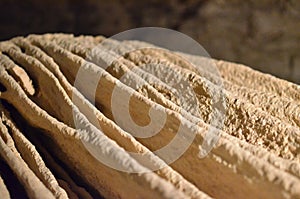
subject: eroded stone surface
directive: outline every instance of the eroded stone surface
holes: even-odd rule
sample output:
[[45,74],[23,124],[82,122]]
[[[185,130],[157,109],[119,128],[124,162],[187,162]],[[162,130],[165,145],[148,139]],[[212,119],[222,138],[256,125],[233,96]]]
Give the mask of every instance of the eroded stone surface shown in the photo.
[[[0,67],[1,101],[4,105],[1,109],[1,158],[5,160],[15,173],[25,188],[29,197],[38,199],[38,194],[51,198],[96,198],[101,196],[111,198],[288,198],[300,198],[300,152],[299,105],[300,101],[299,86],[252,70],[242,65],[214,60],[205,60],[214,62],[219,70],[222,78],[203,66],[200,71],[194,71],[189,62],[189,58],[202,63],[203,58],[151,48],[128,52],[138,46],[153,46],[149,44],[129,41],[120,42],[114,41],[107,42],[105,46],[98,46],[105,37],[76,36],[60,34],[49,34],[45,35],[32,35],[26,38],[19,37],[0,44]],[[115,88],[130,98],[129,111],[133,121],[142,126],[149,124],[149,109],[166,114],[166,121],[157,135],[147,138],[136,137],[133,129],[128,126],[124,117],[116,116],[111,104]],[[198,156],[206,134],[210,127],[213,93],[223,93],[226,106],[224,125],[215,125],[220,135],[220,139],[210,153],[204,159]],[[187,135],[195,137],[181,157],[169,165],[164,164],[170,158],[154,151],[161,148],[172,140],[179,127],[183,128]],[[173,94],[175,87],[169,86],[170,81],[187,82],[196,94],[196,103],[188,100],[183,103]],[[140,174],[123,172],[107,166],[90,154],[83,143],[87,143],[98,150],[103,158],[125,170],[141,170],[149,172]],[[87,81],[76,82],[76,75],[80,69],[91,77],[96,74],[101,77],[94,91]],[[86,61],[95,48],[104,57],[104,61],[94,60]],[[162,75],[164,71],[161,64],[180,76]],[[9,193],[0,179],[0,190],[9,198]],[[124,99],[119,98],[115,101],[121,110],[124,105]],[[150,171],[154,165],[165,165],[158,170]],[[185,143],[186,137],[178,136],[179,143]],[[142,159],[128,152],[144,154]],[[74,117],[79,118],[80,128],[74,121]],[[191,98],[191,93],[186,92],[186,98]],[[154,71],[149,64],[157,65]],[[95,99],[95,106],[90,102]],[[32,182],[25,181],[30,178]],[[218,84],[222,80],[223,85]]]

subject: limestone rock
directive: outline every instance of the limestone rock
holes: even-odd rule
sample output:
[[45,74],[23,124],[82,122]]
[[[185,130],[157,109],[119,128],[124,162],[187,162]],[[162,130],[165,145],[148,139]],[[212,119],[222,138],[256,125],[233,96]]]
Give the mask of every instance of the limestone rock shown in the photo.
[[[253,70],[243,65],[174,52],[162,49],[148,48],[127,52],[139,46],[153,46],[149,44],[133,41],[118,41],[110,40],[104,45],[98,45],[106,38],[85,36],[76,37],[62,34],[48,34],[20,37],[0,43],[0,84],[1,88],[0,147],[0,159],[8,165],[11,170],[10,176],[0,174],[0,190],[1,198],[9,198],[18,194],[25,195],[30,198],[139,198],[300,198],[300,86]],[[176,87],[170,86],[169,82],[187,83],[195,94],[195,101],[187,100],[183,102],[174,94]],[[191,138],[191,141],[184,152],[174,162],[168,163],[173,154],[164,155],[158,151],[175,138],[177,142],[173,147],[174,152]],[[211,127],[220,138],[206,157],[199,157],[202,145],[207,143],[206,134]],[[165,121],[156,135],[145,138],[136,136],[142,134],[143,126],[151,125],[154,130],[161,121],[159,117],[151,117],[150,110],[157,115],[165,115]],[[199,70],[194,70],[188,60],[194,60],[200,64],[206,61],[215,63],[221,76],[215,74],[204,66]],[[224,114],[224,125],[210,122],[215,117],[210,115],[214,110],[220,114]],[[127,111],[131,118],[139,127],[133,128],[124,114],[115,115],[116,111]],[[223,97],[224,106],[213,107],[214,96]],[[10,179],[15,179],[25,191],[9,186]],[[102,55],[103,60],[90,59],[94,52]],[[188,91],[180,94],[191,100],[192,93]],[[182,134],[176,135],[178,129],[182,129]],[[167,67],[169,74],[162,75]],[[85,78],[77,78],[81,72]],[[129,98],[127,107],[124,100]],[[127,171],[145,171],[137,173]]]

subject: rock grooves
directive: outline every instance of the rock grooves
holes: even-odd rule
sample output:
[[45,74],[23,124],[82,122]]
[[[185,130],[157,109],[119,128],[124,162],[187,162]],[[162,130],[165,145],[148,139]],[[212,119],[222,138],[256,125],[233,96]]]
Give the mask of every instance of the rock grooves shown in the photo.
[[[26,38],[19,37],[0,43],[0,84],[1,88],[0,157],[12,170],[11,179],[17,179],[29,198],[75,198],[275,198],[300,198],[300,86],[255,71],[241,65],[164,50],[142,42],[107,40],[103,37],[79,36],[56,34],[45,35],[31,35]],[[131,118],[138,126],[152,125],[149,110],[166,115],[164,123],[156,135],[146,138],[136,136],[136,130],[130,127],[125,116],[116,114],[116,108],[123,112],[127,107]],[[192,139],[183,154],[174,162],[167,164],[171,156],[157,152],[174,138],[179,142],[174,146],[178,148],[190,137]],[[220,137],[213,149],[205,157],[199,158],[201,146],[207,142],[205,135],[212,125]],[[217,107],[217,111],[224,114],[224,126],[219,123],[211,124],[214,95],[222,96],[223,93],[223,106]],[[184,93],[188,100],[182,102],[176,94],[176,87],[170,86],[170,82],[181,83],[186,82],[195,94],[195,101],[189,99],[193,98],[191,92]],[[1,198],[9,198],[17,194],[7,184],[7,176],[0,176],[0,190]],[[78,81],[78,72],[82,72],[90,80],[99,75],[98,82]],[[220,73],[220,77],[204,66],[206,62],[215,63]],[[201,66],[200,70],[195,70],[188,60],[192,60]],[[178,79],[164,74],[166,67],[171,74],[179,74]],[[176,132],[182,127],[184,134],[176,136]],[[90,149],[96,149],[99,156],[90,153]],[[143,173],[127,172],[123,171],[144,171]],[[128,97],[128,107],[123,104]],[[124,98],[115,98],[121,93]],[[99,160],[108,160],[109,165]],[[101,56],[101,60],[94,56]]]

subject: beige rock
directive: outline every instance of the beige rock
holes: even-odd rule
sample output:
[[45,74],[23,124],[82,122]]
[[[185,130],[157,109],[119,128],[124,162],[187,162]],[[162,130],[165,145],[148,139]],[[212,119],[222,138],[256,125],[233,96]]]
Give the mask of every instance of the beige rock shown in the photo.
[[[52,70],[64,85],[63,87],[67,88],[67,90],[73,90],[73,96],[75,95],[78,100],[76,105],[78,106],[79,110],[83,112],[87,117],[95,126],[97,125],[91,116],[92,114],[96,114],[97,119],[104,133],[109,137],[117,142],[121,146],[128,151],[139,153],[144,153],[145,157],[141,160],[137,159],[137,161],[144,165],[149,167],[153,164],[155,165],[164,164],[160,159],[156,157],[146,148],[138,142],[129,134],[121,129],[117,126],[111,121],[107,118],[98,110],[94,107],[78,92],[76,88],[72,87],[67,81],[63,75],[59,70],[57,64],[50,61],[48,56],[47,56],[37,49],[36,48],[34,52],[34,46],[30,46],[30,44],[25,44],[24,42],[24,47],[34,53],[32,54],[43,61],[48,60],[45,65]],[[195,187],[176,172],[166,165],[163,169],[157,171],[156,173],[167,180],[171,182],[180,190],[181,190],[193,198],[197,198],[206,196],[202,193]],[[69,117],[65,122],[73,120],[72,116],[69,112],[71,111],[64,111],[62,112],[67,115],[64,117]],[[72,97],[71,93],[69,93],[69,97]]]
[[[163,180],[160,180],[154,173],[146,173],[142,175],[131,174],[125,173],[121,173],[113,169],[100,164],[96,159],[91,156],[83,146],[79,138],[84,141],[90,139],[84,134],[84,131],[78,131],[58,121],[49,115],[32,101],[28,98],[12,77],[2,69],[1,76],[1,83],[8,89],[1,97],[11,103],[16,107],[29,123],[36,127],[43,129],[50,133],[53,139],[58,142],[58,146],[62,150],[60,154],[58,154],[62,159],[66,154],[69,160],[70,167],[76,167],[74,168],[79,174],[84,173],[83,177],[88,181],[106,197],[112,197],[118,195],[129,197],[164,197],[168,198],[181,197],[183,194],[175,190],[172,185]],[[131,158],[116,144],[103,135],[97,134],[99,137],[95,144],[99,147],[99,150],[104,150],[106,147],[111,149],[111,153],[106,152],[106,155],[110,157],[111,161],[115,161],[115,164],[121,167],[129,167],[138,168],[142,166]],[[128,193],[124,186],[127,186],[132,188],[136,187],[134,193]],[[43,81],[42,77],[47,78],[46,74],[39,72],[40,76],[35,77]],[[117,179],[117,183],[107,176],[121,176]],[[25,63],[26,65],[26,59],[19,58]],[[113,185],[116,189],[110,191]],[[103,171],[100,174],[97,170]],[[23,99],[21,104],[19,99]],[[128,179],[137,179],[132,181]],[[156,192],[152,192],[151,190],[156,190]],[[8,63],[4,61],[4,65]],[[54,83],[58,84],[58,80]],[[48,107],[49,111],[52,107]]]
[[0,130],[1,134],[0,144],[1,150],[0,154],[1,156],[7,163],[13,171],[25,188],[27,193],[30,198],[39,198],[42,194],[44,198],[55,198],[53,194],[46,187],[34,173],[22,158],[21,156],[15,147],[14,141],[13,140],[11,136],[9,135],[8,130],[2,120],[0,124],[1,132]]
[[[209,186],[210,186],[208,181],[203,185],[200,179],[203,179],[203,173],[195,168],[191,167],[192,166],[191,161],[193,161],[196,165],[200,165],[199,158],[195,158],[195,155],[189,157],[189,155],[193,154],[197,154],[199,142],[203,139],[200,132],[204,130],[204,129],[199,132],[189,128],[188,126],[186,130],[192,134],[195,133],[200,138],[196,138],[193,145],[191,147],[195,149],[188,152],[177,161],[173,164],[171,166],[183,174],[186,178],[194,183],[203,190],[207,191],[209,193],[213,192]],[[108,90],[115,86],[124,86],[119,84],[113,83],[116,81],[106,73],[92,64],[90,64],[90,67],[87,67],[86,70],[93,70],[98,73],[102,75],[103,79],[101,77],[98,88],[104,88],[100,91],[106,94],[101,96],[96,95],[96,100],[102,108],[104,114],[111,118],[113,117],[111,112],[110,107],[109,101],[112,90]],[[71,64],[78,68],[83,62],[83,60],[52,44],[46,45],[39,45],[55,59],[62,68],[63,74],[67,67],[66,63]],[[136,113],[139,117],[134,118],[138,122],[142,123],[147,118],[143,118],[145,110],[142,108],[149,106],[153,107],[157,107],[152,102],[147,99],[142,97],[137,94],[133,93],[130,100],[134,100],[132,110],[140,113]],[[173,130],[169,128],[163,128],[161,133],[159,134],[161,137],[156,136],[146,140],[138,139],[138,140],[150,149],[154,150],[161,147],[162,140],[171,140]],[[170,121],[166,121],[166,125],[171,127],[179,123],[178,113],[173,112],[173,114],[170,114]],[[71,71],[67,71],[73,73],[69,81],[73,82],[75,78],[75,73]],[[89,90],[82,91],[84,90],[80,91],[84,93],[88,96],[92,96]],[[187,172],[187,164],[190,170],[197,172],[192,174]],[[232,192],[238,195],[241,194],[239,191],[235,192],[232,189]],[[224,194],[224,192],[220,189],[218,194]],[[122,89],[126,92],[126,86]],[[239,182],[236,178],[234,182]],[[209,182],[211,183],[219,183],[221,182]],[[186,165],[183,169],[182,165]],[[234,185],[229,186],[234,188]],[[75,68],[75,71],[79,70]],[[167,113],[170,110],[166,110]],[[212,177],[206,177],[210,179]],[[272,179],[266,179],[267,181]],[[214,160],[217,162],[219,160]],[[53,49],[57,49],[56,51]],[[242,152],[238,150],[236,151]]]
[[[299,122],[297,115],[299,113],[297,104],[292,101],[262,92],[258,97],[258,93],[226,82],[226,87],[234,93],[230,93],[224,90],[224,98],[227,102],[228,107],[226,109],[228,116],[225,122],[224,130],[230,134],[246,140],[250,143],[257,145],[261,145],[278,155],[288,158],[297,158],[299,146],[297,140],[299,136],[298,129],[289,125],[289,123],[298,127]],[[164,73],[166,66],[175,71],[183,77],[185,82],[190,82],[191,86],[197,95],[200,103],[199,108],[200,117],[207,123],[209,122],[209,115],[211,112],[209,95],[211,95],[207,87],[218,92],[219,85],[214,85],[206,80],[187,70],[178,68],[179,67],[165,61],[161,54],[167,55],[167,52],[156,53],[154,58],[147,56],[155,53],[155,49],[145,49],[145,52],[134,51],[128,55],[128,59],[134,62],[144,70],[152,72],[150,75],[159,76]],[[121,76],[128,72],[123,70],[126,66],[113,64],[106,69],[117,78],[123,77]],[[127,48],[122,51],[121,44],[115,41],[111,43],[111,49],[115,49],[121,54],[129,50]],[[149,83],[152,79],[136,69],[132,70],[144,79],[135,81],[141,81],[146,78]],[[197,113],[197,111],[187,109],[184,107],[193,107],[189,104],[180,104],[187,111],[193,113]],[[166,88],[165,83],[155,79],[156,84],[161,88]],[[151,99],[155,101],[159,101],[151,95],[145,94]],[[277,117],[270,116],[267,112],[261,111],[262,109],[272,113]],[[177,64],[181,62],[174,55],[172,60],[176,60]],[[291,149],[297,150],[287,154],[283,154]],[[200,99],[203,95],[208,96],[208,99]],[[294,138],[286,139],[285,135],[289,135]],[[130,75],[131,80],[137,77]],[[126,63],[127,66],[131,66],[131,63]],[[238,99],[242,97],[247,101]],[[162,94],[167,94],[163,89]],[[124,77],[121,81],[126,84],[124,81]],[[290,133],[283,133],[288,130]],[[270,107],[268,103],[273,103]],[[162,79],[166,76],[161,75]],[[177,107],[173,110],[179,110]],[[172,56],[170,53],[168,58]],[[168,73],[172,72],[168,69]],[[206,94],[202,92],[206,90]],[[252,104],[248,103],[249,100]],[[120,58],[118,61],[122,61]],[[148,89],[148,87],[142,87]],[[158,93],[156,96],[159,97]],[[171,107],[172,105],[166,106]]]
[[9,192],[6,187],[5,183],[4,183],[2,178],[0,176],[0,194],[3,199],[10,199],[10,195]]
[[[87,57],[105,37],[75,36],[61,34],[48,34],[44,35],[32,35],[26,38],[18,38],[0,43],[1,56],[0,69],[1,100],[6,102],[3,106],[5,110],[1,117],[1,155],[20,179],[30,197],[36,198],[37,194],[53,197],[90,198],[101,196],[109,198],[272,198],[300,198],[299,133],[299,86],[252,70],[240,65],[213,60],[205,60],[214,62],[224,80],[204,67],[199,72],[192,69],[188,59],[194,59],[201,63],[202,58],[188,55],[183,59],[174,53],[156,49],[147,49],[124,54],[137,46],[152,46],[145,43],[111,41],[100,47],[96,53],[102,53],[105,62]],[[223,92],[227,108],[224,126],[215,125],[215,132],[221,136],[215,146],[205,158],[198,157],[203,147],[210,141],[206,140],[212,109],[213,91]],[[180,76],[170,76],[170,81],[187,82],[196,94],[196,107],[193,101],[182,102],[173,94],[175,87],[169,85],[168,76],[159,76],[165,71],[158,65],[155,71],[150,67],[141,67],[145,64],[161,64]],[[140,126],[152,125],[153,130],[158,128],[162,118],[149,116],[149,110],[167,117],[156,135],[147,138],[139,137],[143,128],[136,128],[131,127],[125,113],[129,114],[133,121]],[[177,149],[184,148],[186,143],[187,147],[180,157],[168,165],[168,161],[172,159]],[[168,144],[173,146],[167,155],[157,151]],[[130,173],[117,170],[115,168],[130,171],[148,171],[145,173]],[[78,72],[85,75],[86,79],[76,79]],[[152,167],[163,165],[159,170],[151,171]],[[104,159],[110,162],[110,166],[99,160]],[[30,178],[37,183],[30,183],[25,180]],[[5,185],[0,183],[0,190],[5,190]],[[123,101],[128,98],[128,108]],[[187,92],[185,97],[190,98],[191,93]],[[23,134],[30,134],[28,140]],[[175,137],[177,142],[169,142]],[[137,157],[132,152],[143,155]],[[26,128],[34,129],[27,133]],[[186,142],[191,138],[191,143]]]
[[29,167],[35,174],[45,185],[53,194],[56,198],[68,198],[66,193],[65,192],[59,185],[55,178],[51,172],[46,166],[43,160],[36,149],[35,148],[33,144],[29,142],[27,138],[19,131],[9,117],[7,111],[2,108],[1,107],[2,114],[2,118],[5,123],[7,127],[11,129],[12,135],[11,135],[15,143],[16,147],[16,148],[19,152],[22,158],[27,164]]

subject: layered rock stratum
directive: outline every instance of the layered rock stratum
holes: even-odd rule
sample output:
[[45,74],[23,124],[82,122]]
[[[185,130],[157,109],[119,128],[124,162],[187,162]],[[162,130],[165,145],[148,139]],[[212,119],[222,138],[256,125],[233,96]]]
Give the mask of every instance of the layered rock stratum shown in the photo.
[[[0,96],[1,100],[0,135],[0,197],[5,198],[300,198],[300,86],[251,69],[243,65],[155,48],[151,44],[135,41],[122,41],[108,40],[101,36],[96,37],[86,36],[75,37],[71,35],[56,34],[32,35],[25,38],[19,37],[0,43]],[[149,124],[149,110],[167,115],[163,126],[156,135],[146,138],[136,137],[132,129],[127,126],[123,115],[115,115],[115,108],[124,110],[123,98],[116,99],[114,108],[111,104],[116,91],[130,97],[129,110],[131,118],[140,126]],[[168,81],[176,81],[175,76],[163,75],[166,66],[169,71],[180,74],[179,79],[187,83],[195,93],[196,107],[188,100],[183,103],[173,94],[174,89],[168,85]],[[189,137],[193,138],[184,152],[176,161],[166,164],[168,157],[156,152],[172,140],[179,128],[183,128],[186,134],[177,136],[179,148]],[[216,143],[206,156],[200,157],[201,148],[207,141],[205,136],[212,125],[217,131],[218,139]],[[218,113],[224,113],[223,125],[211,124],[214,96],[221,93],[224,100],[223,106],[216,106]],[[91,78],[96,74],[100,77],[98,82],[77,81],[79,71]],[[102,62],[92,57],[105,52],[106,61],[110,55],[118,58],[110,62]],[[218,70],[218,76],[204,66],[209,61],[213,62]],[[195,70],[189,60],[199,64],[199,70]],[[104,163],[98,158],[107,160],[118,169]],[[97,150],[98,157],[91,153],[89,147]],[[151,169],[153,165],[164,165],[156,170]],[[142,83],[142,88],[136,86],[137,82]],[[97,85],[93,91],[91,84]],[[132,153],[143,154],[137,157]],[[98,45],[104,41],[106,45]],[[152,65],[158,66],[153,70]],[[129,172],[138,170],[143,172]]]

